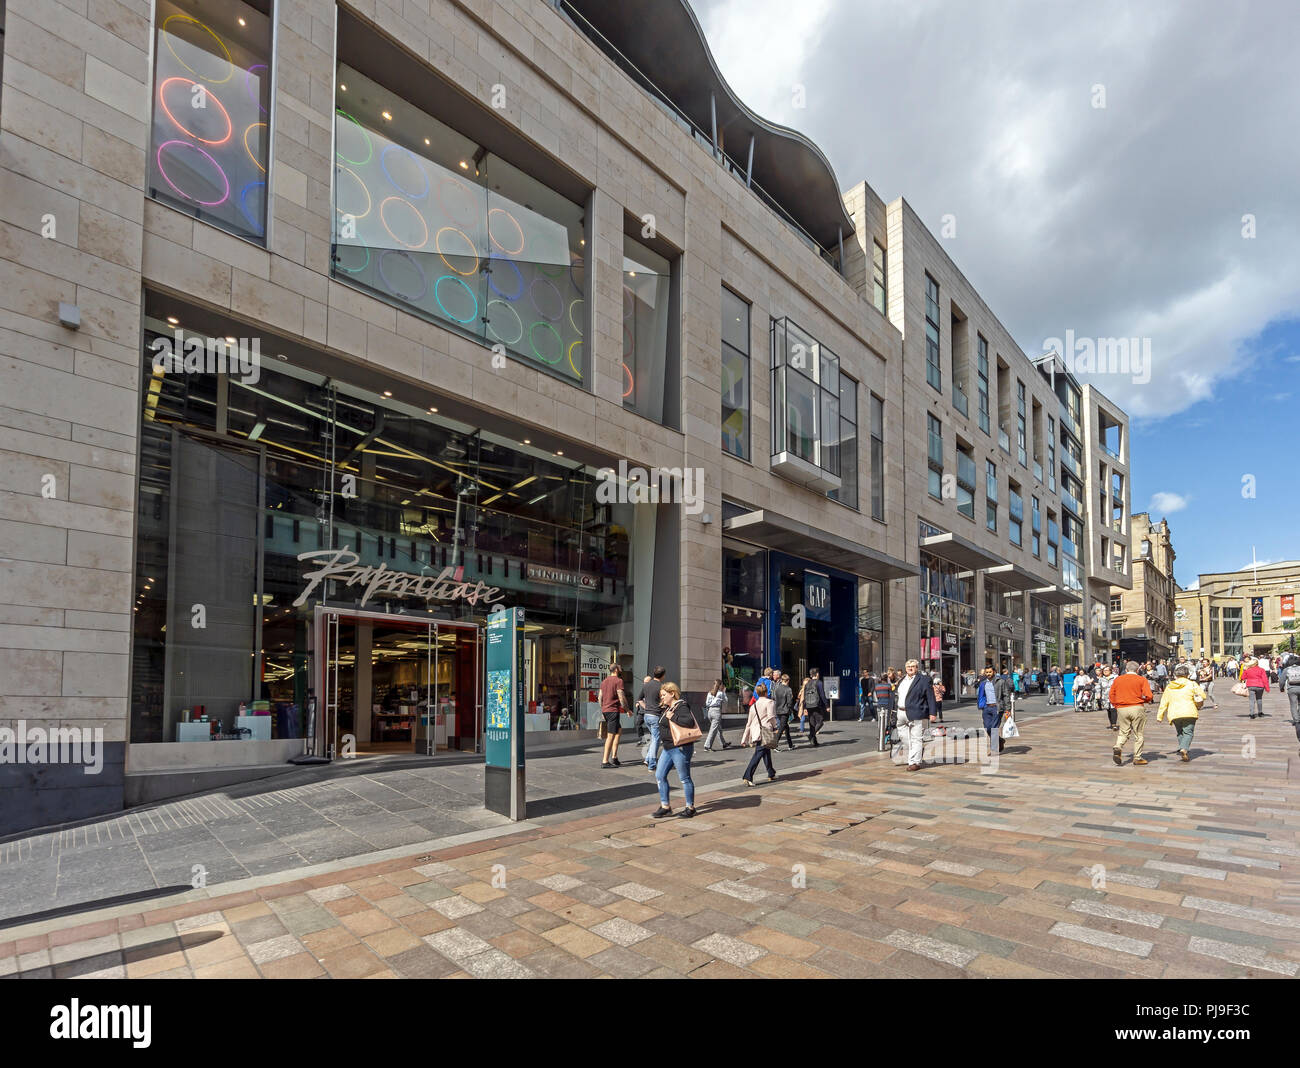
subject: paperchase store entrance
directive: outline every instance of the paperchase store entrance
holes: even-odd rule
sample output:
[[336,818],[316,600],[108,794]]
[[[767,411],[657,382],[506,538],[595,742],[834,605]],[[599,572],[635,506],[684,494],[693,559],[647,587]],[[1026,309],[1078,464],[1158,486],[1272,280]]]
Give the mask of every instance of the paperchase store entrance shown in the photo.
[[532,432],[434,395],[412,396],[409,387],[340,359],[262,335],[263,363],[256,377],[155,368],[149,343],[192,327],[205,336],[242,335],[248,328],[154,294],[146,294],[128,776],[185,770],[278,764],[312,747],[321,754],[406,752],[424,754],[483,751],[483,628],[495,606],[522,608],[526,727],[531,735],[581,729],[589,710],[589,663],[619,661],[629,673],[648,662],[676,663],[676,632],[652,636],[651,608],[676,619],[678,590],[656,576],[677,573],[678,530],[672,509],[598,500],[598,468],[533,443]]

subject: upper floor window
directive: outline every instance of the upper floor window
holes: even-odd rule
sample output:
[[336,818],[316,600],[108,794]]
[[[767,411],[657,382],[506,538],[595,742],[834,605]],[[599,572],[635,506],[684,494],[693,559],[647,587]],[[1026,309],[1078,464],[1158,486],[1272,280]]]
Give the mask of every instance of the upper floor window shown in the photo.
[[986,526],[988,530],[996,532],[997,528],[998,498],[998,485],[997,468],[993,461],[986,460]]
[[855,509],[858,507],[858,476],[857,383],[842,372],[839,374],[840,412],[840,430],[838,443],[834,447],[838,452],[838,461],[841,483],[839,487],[827,492],[830,498]]
[[957,506],[959,513],[974,520],[974,494],[976,487],[976,468],[972,448],[959,442],[957,444],[957,471],[956,482]]
[[1041,521],[1040,502],[1038,497],[1034,496],[1031,499],[1032,503],[1031,520],[1031,549],[1034,556],[1040,557]]
[[940,328],[939,287],[933,278],[926,273],[926,347],[927,383],[937,390],[942,391],[942,376],[940,360]]
[[750,427],[750,304],[724,286],[721,290],[722,376],[722,448],[726,452],[746,460],[751,458]]
[[887,269],[886,250],[878,243],[873,241],[873,296],[874,306],[883,315],[887,315]]
[[942,500],[943,452],[942,423],[934,415],[927,415],[928,425],[928,491],[931,497]]
[[269,152],[271,23],[267,13],[241,0],[206,6],[201,19],[173,0],[158,0],[156,11],[155,71],[152,100],[153,114],[146,172],[149,196],[195,218],[259,243],[265,243]]
[[871,444],[871,514],[874,519],[884,521],[884,489],[883,480],[884,458],[883,423],[884,401],[872,393],[870,400],[871,420],[870,424]]
[[989,378],[988,343],[982,335],[977,335],[978,375],[978,416],[979,426],[986,434],[990,434]]
[[[579,384],[587,383],[584,209],[354,69],[339,64],[335,132],[334,274],[410,311],[473,336],[548,374]],[[625,249],[622,324],[623,396],[638,401],[636,367],[656,364],[666,342],[663,258],[633,260],[648,277],[634,289]]]
[[677,372],[673,266],[669,259],[625,234],[624,244],[622,310],[623,372],[623,403],[625,407],[661,424],[676,425]]
[[774,458],[788,453],[833,477],[821,481],[806,470],[794,476],[826,490],[835,486],[840,475],[840,455],[837,447],[840,431],[840,377],[838,357],[791,320],[784,318],[772,322],[772,451]]
[[1019,463],[1023,466],[1027,464],[1026,389],[1024,383],[1017,380],[1017,429],[1018,457]]

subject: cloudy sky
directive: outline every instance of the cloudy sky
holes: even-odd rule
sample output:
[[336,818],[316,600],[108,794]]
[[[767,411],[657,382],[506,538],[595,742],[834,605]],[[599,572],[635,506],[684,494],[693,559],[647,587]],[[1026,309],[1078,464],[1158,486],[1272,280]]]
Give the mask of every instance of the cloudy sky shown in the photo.
[[725,78],[753,110],[808,134],[828,154],[843,189],[864,178],[886,202],[902,194],[936,234],[946,214],[957,217],[948,252],[1028,354],[1037,354],[1047,338],[1150,338],[1151,378],[1087,376],[1133,416],[1133,509],[1167,515],[1174,530],[1178,580],[1189,584],[1197,572],[1238,566],[1255,545],[1260,559],[1300,558],[1297,430],[1300,426],[1300,155],[1300,67],[1295,62],[1300,6],[1286,0],[1227,4],[1206,2],[1060,3],[1038,0],[690,0]]

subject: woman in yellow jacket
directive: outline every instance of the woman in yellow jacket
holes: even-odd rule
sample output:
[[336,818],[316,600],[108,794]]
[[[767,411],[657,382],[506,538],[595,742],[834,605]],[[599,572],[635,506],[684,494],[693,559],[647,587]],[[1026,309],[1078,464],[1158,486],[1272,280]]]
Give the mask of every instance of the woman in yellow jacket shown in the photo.
[[1189,678],[1189,671],[1187,665],[1179,665],[1174,671],[1174,678],[1164,690],[1157,715],[1157,721],[1167,718],[1177,731],[1180,759],[1185,763],[1190,760],[1189,752],[1200,708],[1206,696],[1202,688]]

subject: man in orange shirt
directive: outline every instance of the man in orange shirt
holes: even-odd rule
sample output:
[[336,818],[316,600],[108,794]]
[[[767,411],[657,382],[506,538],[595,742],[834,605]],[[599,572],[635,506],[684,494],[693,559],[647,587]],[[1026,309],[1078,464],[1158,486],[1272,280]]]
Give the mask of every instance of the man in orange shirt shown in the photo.
[[1134,765],[1144,765],[1148,763],[1142,756],[1144,741],[1144,730],[1147,719],[1146,705],[1155,699],[1147,680],[1137,673],[1139,665],[1135,662],[1129,661],[1123,674],[1110,685],[1109,702],[1116,708],[1119,730],[1113,751],[1113,760],[1116,765],[1122,765],[1122,749],[1131,733],[1134,741]]

